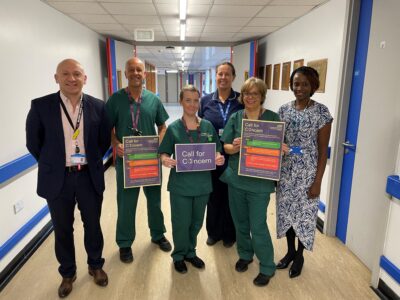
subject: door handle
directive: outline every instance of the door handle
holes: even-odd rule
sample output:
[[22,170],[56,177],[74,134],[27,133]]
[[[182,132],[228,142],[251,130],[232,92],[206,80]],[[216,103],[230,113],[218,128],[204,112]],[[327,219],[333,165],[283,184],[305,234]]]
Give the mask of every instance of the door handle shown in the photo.
[[353,144],[352,144],[348,141],[342,143],[343,146],[349,148],[354,149],[357,147]]

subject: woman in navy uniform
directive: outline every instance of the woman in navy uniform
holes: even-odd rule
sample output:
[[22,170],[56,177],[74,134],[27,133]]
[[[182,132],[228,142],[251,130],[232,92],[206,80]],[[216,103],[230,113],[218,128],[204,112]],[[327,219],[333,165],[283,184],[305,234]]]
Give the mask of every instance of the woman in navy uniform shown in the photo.
[[180,94],[180,103],[183,108],[183,114],[182,118],[175,121],[168,127],[165,135],[159,149],[162,164],[166,167],[171,168],[167,189],[170,193],[172,230],[174,246],[172,254],[175,270],[180,273],[187,273],[186,261],[190,262],[195,268],[204,268],[205,265],[202,259],[198,257],[196,252],[197,236],[202,226],[207,202],[212,189],[211,175],[211,171],[183,172],[177,173],[174,167],[176,166],[175,153],[175,144],[196,143],[216,143],[216,165],[224,165],[224,156],[220,155],[221,147],[219,139],[212,124],[208,121],[203,119],[199,119],[196,115],[199,108],[200,100],[200,95],[198,90],[194,86],[190,85],[183,88]]
[[[220,137],[230,116],[238,110],[243,109],[243,105],[238,101],[240,94],[232,89],[232,84],[236,75],[234,66],[229,62],[223,62],[216,67],[216,80],[217,90],[213,93],[202,97],[198,116],[211,122],[219,136]],[[227,156],[224,164],[211,172],[212,176],[213,191],[211,192],[207,208],[206,227],[208,235],[207,244],[211,246],[222,239],[224,247],[231,247],[236,241],[235,229],[229,208],[228,189],[227,184],[219,180],[219,178],[227,167]]]

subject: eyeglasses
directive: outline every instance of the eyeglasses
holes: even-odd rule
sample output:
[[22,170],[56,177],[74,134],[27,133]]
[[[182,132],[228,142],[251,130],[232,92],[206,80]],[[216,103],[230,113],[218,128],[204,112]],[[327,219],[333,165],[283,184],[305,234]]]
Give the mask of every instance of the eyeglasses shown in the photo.
[[243,94],[244,97],[250,97],[254,98],[260,96],[261,94],[257,92],[251,92],[253,93],[245,92]]

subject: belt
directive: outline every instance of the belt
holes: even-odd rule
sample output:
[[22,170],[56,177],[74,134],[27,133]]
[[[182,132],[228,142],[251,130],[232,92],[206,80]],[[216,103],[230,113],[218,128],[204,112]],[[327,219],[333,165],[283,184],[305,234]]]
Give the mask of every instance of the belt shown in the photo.
[[67,166],[65,169],[67,173],[68,171],[69,173],[73,172],[77,172],[84,171],[88,169],[88,165],[86,164],[82,165]]

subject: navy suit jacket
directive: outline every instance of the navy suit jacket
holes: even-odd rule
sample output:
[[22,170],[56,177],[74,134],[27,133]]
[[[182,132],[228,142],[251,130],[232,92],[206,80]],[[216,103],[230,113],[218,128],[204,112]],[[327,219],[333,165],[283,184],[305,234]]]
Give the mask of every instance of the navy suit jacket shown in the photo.
[[[60,103],[60,92],[56,93],[32,100],[26,123],[26,145],[30,153],[35,157],[38,162],[38,176],[37,191],[38,195],[48,200],[54,199],[58,197],[62,188],[64,181],[66,163],[65,156],[65,143],[62,123]],[[91,96],[84,94],[83,96],[84,106],[83,110],[84,124],[84,142],[90,176],[94,187],[98,194],[102,194],[105,188],[104,179],[103,156],[110,146],[111,132],[110,124],[106,114],[104,102]]]

